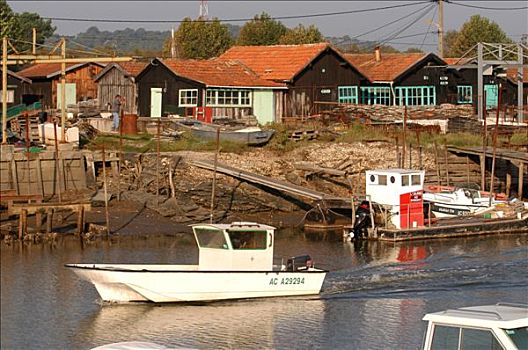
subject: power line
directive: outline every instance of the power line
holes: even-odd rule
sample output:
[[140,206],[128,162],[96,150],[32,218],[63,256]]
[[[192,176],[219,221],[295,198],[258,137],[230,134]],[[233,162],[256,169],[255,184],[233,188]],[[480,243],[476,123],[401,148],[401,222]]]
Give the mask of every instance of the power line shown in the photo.
[[435,5],[430,5],[430,6],[423,11],[423,12],[409,23],[402,28],[389,34],[388,35],[387,37],[382,40],[377,41],[381,44],[382,44],[387,41],[395,39],[396,37],[415,24],[421,19],[427,15]]
[[[428,0],[426,1],[422,1],[374,8],[353,10],[333,12],[313,14],[301,15],[282,16],[272,17],[272,19],[277,20],[299,19],[341,15],[371,12],[413,6],[432,2]],[[185,20],[153,20],[111,19],[98,19],[76,18],[48,17],[41,17],[44,19],[55,21],[85,22],[102,23],[181,23]],[[238,19],[217,19],[221,22],[245,22],[255,20],[254,18],[242,18]]]
[[487,10],[507,11],[528,9],[528,6],[520,7],[491,7],[481,6],[475,5],[463,4],[459,2],[447,1],[448,4],[451,4],[465,7],[472,8]]
[[435,5],[435,9],[431,20],[428,27],[421,44],[419,47],[420,50],[423,46],[431,29],[431,27],[435,19],[437,11],[438,8]]

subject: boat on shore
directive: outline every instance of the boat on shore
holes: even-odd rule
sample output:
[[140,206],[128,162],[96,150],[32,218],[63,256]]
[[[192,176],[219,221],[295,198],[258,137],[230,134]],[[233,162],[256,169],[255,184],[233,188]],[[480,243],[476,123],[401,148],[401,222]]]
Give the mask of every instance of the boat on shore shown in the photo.
[[224,141],[239,143],[250,146],[262,146],[269,142],[276,130],[264,130],[257,126],[253,126],[238,128],[212,124],[207,124],[194,119],[190,120],[188,119],[179,121],[178,124],[188,131],[194,136],[198,138],[212,141],[216,140],[217,130],[220,130],[219,137],[221,142]]
[[307,255],[287,259],[286,263],[274,264],[273,250],[275,227],[247,222],[236,222],[229,224],[204,224],[192,225],[193,233],[199,249],[199,263],[194,265],[134,264],[65,264],[80,277],[92,283],[104,301],[113,302],[189,302],[286,296],[315,295],[319,293],[325,278],[327,271],[315,267],[312,259]]
[[488,305],[467,307],[426,314],[422,320],[429,322],[424,339],[423,350],[449,349],[492,349],[519,350],[528,348],[528,305],[504,303],[499,303],[495,305]]

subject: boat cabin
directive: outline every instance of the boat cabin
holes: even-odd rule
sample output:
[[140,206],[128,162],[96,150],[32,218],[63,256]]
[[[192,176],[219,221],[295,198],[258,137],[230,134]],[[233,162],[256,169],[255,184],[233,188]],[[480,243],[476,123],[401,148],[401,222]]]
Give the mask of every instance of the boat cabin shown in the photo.
[[390,220],[397,229],[401,229],[422,226],[424,225],[423,202],[423,189],[425,170],[397,169],[384,169],[382,170],[372,170],[366,171],[366,194],[370,201],[377,203],[385,207],[389,208]]
[[235,222],[230,224],[204,224],[192,225],[193,232],[199,249],[199,270],[244,271],[273,271],[273,261],[274,227],[250,222]]
[[500,303],[495,305],[468,307],[426,314],[423,320],[428,321],[427,330],[424,339],[423,350],[447,350],[482,349],[505,350],[515,350],[528,349],[528,306],[524,305]]

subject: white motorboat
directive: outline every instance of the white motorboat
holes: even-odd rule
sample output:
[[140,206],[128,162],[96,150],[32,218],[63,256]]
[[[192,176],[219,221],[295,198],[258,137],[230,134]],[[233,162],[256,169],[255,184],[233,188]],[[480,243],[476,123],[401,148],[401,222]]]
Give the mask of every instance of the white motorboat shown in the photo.
[[[479,211],[484,210],[490,207],[490,197],[483,195],[481,191],[464,188],[459,188],[441,187],[438,191],[430,190],[431,187],[426,187],[423,196],[423,200],[430,203],[430,210],[434,213],[436,217],[444,217],[461,216],[478,214]],[[503,203],[507,201],[492,197],[491,205],[498,203]]]
[[422,320],[429,321],[424,339],[423,350],[456,349],[490,349],[517,350],[528,349],[528,305],[500,303],[493,305],[467,307],[426,314]]
[[125,264],[66,264],[65,266],[72,269],[77,275],[93,284],[104,301],[117,302],[186,302],[285,296],[314,295],[320,292],[327,271],[314,267],[313,260],[307,255],[288,259],[286,264],[273,265],[274,228],[266,225],[246,222],[236,222],[231,224],[206,224],[192,225],[193,233],[199,249],[199,265]]

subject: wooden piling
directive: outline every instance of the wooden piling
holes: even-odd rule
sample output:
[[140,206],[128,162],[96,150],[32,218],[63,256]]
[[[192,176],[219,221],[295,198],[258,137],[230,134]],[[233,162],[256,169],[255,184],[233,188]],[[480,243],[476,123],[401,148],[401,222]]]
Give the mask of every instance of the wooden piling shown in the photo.
[[53,229],[53,214],[54,212],[52,208],[49,208],[46,212],[46,233],[51,233]]
[[214,167],[212,185],[211,199],[210,214],[210,223],[213,223],[214,211],[215,192],[216,190],[216,176],[217,170],[218,156],[220,145],[220,129],[221,128],[217,127],[216,132],[216,147],[214,161]]
[[18,239],[21,240],[22,240],[24,236],[27,232],[27,211],[26,209],[22,209],[19,215],[19,222]]
[[110,234],[110,223],[108,207],[108,198],[107,189],[106,168],[106,163],[105,148],[103,144],[102,149],[102,154],[103,174],[103,184],[104,192],[105,210],[106,226],[107,236],[111,235]]

